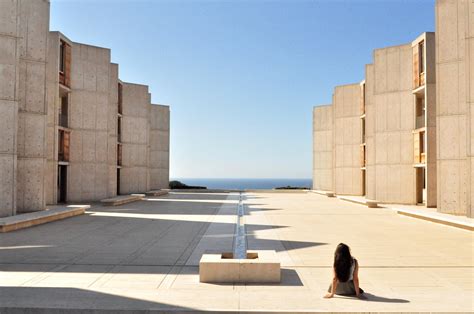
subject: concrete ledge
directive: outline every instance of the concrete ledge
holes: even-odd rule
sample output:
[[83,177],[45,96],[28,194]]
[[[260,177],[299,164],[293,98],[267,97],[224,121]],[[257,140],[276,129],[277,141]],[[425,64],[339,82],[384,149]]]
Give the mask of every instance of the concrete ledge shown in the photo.
[[211,283],[279,283],[281,279],[280,261],[279,262],[275,251],[261,250],[256,251],[247,251],[247,259],[234,259],[232,253],[217,253],[203,254],[199,264],[199,268],[200,282]]
[[165,195],[169,193],[169,190],[153,190],[146,192],[145,195],[148,196],[161,196]]
[[17,215],[3,218],[0,218],[0,232],[3,233],[17,230],[34,226],[75,216],[84,214],[86,209],[91,207],[88,205],[71,205],[64,207],[55,207],[41,211],[22,214]]
[[337,196],[337,198],[342,200],[358,204],[364,205],[370,208],[378,208],[378,202],[375,200],[373,200],[367,199],[361,196]]
[[116,206],[125,204],[136,201],[142,200],[144,196],[144,194],[133,194],[129,195],[122,195],[115,197],[101,200],[101,203],[106,206]]
[[315,190],[311,190],[311,192],[322,195],[329,197],[336,197],[335,193],[333,191],[329,191]]
[[445,214],[437,212],[430,212],[422,210],[408,209],[396,208],[392,208],[397,211],[397,214],[403,215],[428,221],[442,224],[454,227],[465,229],[465,230],[474,231],[474,223],[467,221],[472,219],[465,217],[454,216],[449,214]]

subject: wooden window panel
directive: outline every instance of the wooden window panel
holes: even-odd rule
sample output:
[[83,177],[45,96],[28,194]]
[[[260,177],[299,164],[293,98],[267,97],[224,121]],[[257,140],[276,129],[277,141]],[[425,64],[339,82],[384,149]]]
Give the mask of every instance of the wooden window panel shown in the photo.
[[70,157],[70,132],[64,131],[64,140],[63,144],[64,150],[64,161],[69,161]]
[[71,46],[65,43],[65,47],[64,66],[64,85],[68,87],[70,87],[71,81],[70,83],[71,77]]
[[420,163],[420,136],[418,132],[417,132],[415,133],[414,134],[414,163],[416,164]]
[[414,88],[416,88],[420,86],[420,82],[419,61],[419,47],[417,44],[414,48],[413,46],[413,84]]

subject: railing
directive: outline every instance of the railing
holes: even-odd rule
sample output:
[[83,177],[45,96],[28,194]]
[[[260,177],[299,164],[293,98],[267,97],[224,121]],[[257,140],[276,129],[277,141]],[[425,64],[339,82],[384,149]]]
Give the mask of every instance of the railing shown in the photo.
[[418,116],[416,117],[415,128],[415,129],[419,129],[425,127],[425,116],[424,114],[420,116]]
[[68,128],[68,115],[64,114],[60,114],[59,117],[59,126]]

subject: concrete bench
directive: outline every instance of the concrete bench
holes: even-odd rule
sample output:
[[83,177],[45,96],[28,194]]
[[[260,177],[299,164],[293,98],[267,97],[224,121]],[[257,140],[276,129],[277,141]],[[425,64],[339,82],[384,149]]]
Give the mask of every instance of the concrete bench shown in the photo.
[[144,194],[147,196],[161,196],[165,195],[169,193],[169,190],[151,190],[153,191],[149,191]]
[[13,216],[2,218],[0,218],[0,232],[3,233],[21,229],[30,227],[75,216],[84,214],[86,209],[91,207],[88,205],[70,205],[68,206],[59,206],[44,210],[35,212],[20,214]]
[[281,265],[275,251],[271,250],[257,250],[255,251],[247,251],[247,258],[243,259],[235,259],[232,253],[207,253],[203,254],[199,263],[199,270],[200,282],[211,283],[279,283],[281,279]]
[[117,206],[129,203],[136,201],[142,200],[144,196],[143,194],[133,194],[129,195],[121,195],[111,198],[101,200],[101,203],[106,206]]
[[366,200],[366,203],[367,207],[372,208],[378,208],[378,202],[374,200]]

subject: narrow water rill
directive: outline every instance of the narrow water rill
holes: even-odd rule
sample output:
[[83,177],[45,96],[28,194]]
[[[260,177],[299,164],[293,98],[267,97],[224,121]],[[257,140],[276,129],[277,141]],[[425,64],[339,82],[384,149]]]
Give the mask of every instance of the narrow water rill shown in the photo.
[[247,245],[245,225],[245,212],[243,202],[243,195],[240,191],[239,198],[239,202],[237,208],[237,219],[234,238],[234,243],[233,254],[234,258],[239,259],[245,259],[247,256]]
[[227,283],[276,283],[280,282],[280,263],[274,250],[248,250],[248,242],[245,223],[245,209],[244,202],[245,196],[241,191],[238,196],[238,202],[236,210],[235,230],[234,235],[232,252],[210,253],[203,254],[200,261],[199,266],[200,282]]

